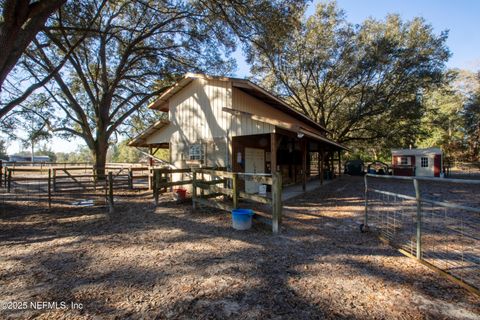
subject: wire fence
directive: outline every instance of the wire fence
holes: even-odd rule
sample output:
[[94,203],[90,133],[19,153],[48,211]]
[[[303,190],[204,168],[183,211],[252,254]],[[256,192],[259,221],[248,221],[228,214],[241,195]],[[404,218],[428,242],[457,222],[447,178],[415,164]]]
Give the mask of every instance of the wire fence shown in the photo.
[[69,166],[32,166],[10,166],[0,167],[0,213],[4,213],[21,208],[50,208],[54,205],[74,206],[78,207],[106,206],[109,210],[113,210],[113,195],[120,196],[126,196],[125,192],[130,192],[136,189],[149,189],[151,184],[152,168],[141,166],[130,167],[116,166],[103,168],[106,175],[99,175],[95,167],[75,165]]
[[421,262],[445,275],[480,296],[480,205],[478,197],[480,181],[476,180],[470,180],[400,177],[396,176],[380,176],[368,174],[365,177],[365,221],[362,228],[376,232],[384,239],[407,255],[415,257]]

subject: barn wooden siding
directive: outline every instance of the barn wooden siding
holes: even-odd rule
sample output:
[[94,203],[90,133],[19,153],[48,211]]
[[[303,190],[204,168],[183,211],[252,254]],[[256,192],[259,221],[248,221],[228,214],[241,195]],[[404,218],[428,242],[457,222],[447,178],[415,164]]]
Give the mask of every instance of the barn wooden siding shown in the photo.
[[[318,132],[318,129],[314,128],[299,120],[281,111],[246,93],[240,89],[233,87],[233,109],[245,112],[259,116],[272,119],[279,121],[297,125],[310,130],[314,132]],[[264,127],[254,128],[249,128],[248,134],[256,134],[274,132],[273,126],[263,123]],[[242,128],[242,130],[235,130],[238,135],[242,135],[246,128]],[[249,123],[246,125],[254,125],[253,123]],[[238,128],[233,126],[234,130]]]

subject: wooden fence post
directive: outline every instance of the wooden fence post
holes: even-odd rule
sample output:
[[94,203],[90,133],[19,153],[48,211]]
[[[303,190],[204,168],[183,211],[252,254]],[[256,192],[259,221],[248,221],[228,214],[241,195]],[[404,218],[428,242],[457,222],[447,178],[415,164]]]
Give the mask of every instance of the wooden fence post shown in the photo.
[[197,172],[196,172],[195,168],[192,168],[192,205],[194,211],[196,208],[197,188],[197,175],[196,177]]
[[151,166],[149,166],[148,169],[148,189],[151,190],[152,190],[153,180],[153,175],[152,177],[153,171],[153,170]]
[[57,170],[55,167],[53,170],[53,191],[56,192],[56,174]]
[[131,167],[128,170],[128,179],[129,189],[132,190],[133,190],[133,171]]
[[7,180],[8,170],[8,166],[6,166],[4,172],[4,185],[6,189],[7,186]]
[[114,208],[113,189],[113,175],[111,171],[109,171],[108,174],[108,189],[109,209],[109,213],[113,213],[114,212]]
[[160,169],[153,169],[153,192],[155,205],[158,206],[159,198],[159,194],[160,176]]
[[281,173],[273,172],[272,175],[272,230],[274,234],[278,234],[280,232],[280,228],[282,212],[282,178]]
[[50,167],[48,170],[48,206],[50,210],[51,208],[51,182],[52,174],[52,170]]
[[365,193],[365,202],[364,219],[364,230],[367,230],[368,226],[368,186],[367,175],[364,175]]
[[237,173],[233,173],[232,180],[233,198],[233,209],[237,209],[238,207],[238,175]]
[[7,192],[10,193],[11,187],[12,171],[12,169],[8,169],[8,176],[7,180],[8,178],[7,187]]
[[416,218],[416,255],[417,259],[421,260],[422,258],[422,216],[421,209],[422,211],[421,200],[421,195],[419,187],[419,184],[417,179],[413,180],[415,191],[415,195],[417,207]]

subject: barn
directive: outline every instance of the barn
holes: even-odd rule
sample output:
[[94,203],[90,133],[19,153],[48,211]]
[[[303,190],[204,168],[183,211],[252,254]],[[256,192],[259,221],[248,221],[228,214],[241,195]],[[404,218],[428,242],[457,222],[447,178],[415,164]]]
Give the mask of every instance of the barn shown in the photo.
[[[341,152],[345,147],[327,137],[328,130],[292,108],[286,102],[248,80],[189,73],[167,90],[152,103],[149,108],[166,113],[155,123],[128,144],[134,147],[148,147],[153,156],[160,148],[168,148],[170,157],[169,162],[174,168],[202,167],[222,167],[234,172],[257,173],[270,173],[274,170],[281,172],[284,185],[302,183],[304,190],[307,179],[330,177],[335,169],[341,170]],[[244,187],[247,192],[256,193],[259,187],[253,182],[247,182]]]
[[425,148],[421,149],[392,149],[392,166],[394,175],[405,176],[421,176],[440,177],[442,171],[443,159],[443,154],[441,148]]

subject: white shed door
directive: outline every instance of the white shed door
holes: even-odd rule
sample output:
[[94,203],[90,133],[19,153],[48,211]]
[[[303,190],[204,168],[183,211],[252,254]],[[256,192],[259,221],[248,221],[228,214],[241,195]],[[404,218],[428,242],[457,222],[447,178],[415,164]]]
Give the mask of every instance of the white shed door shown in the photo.
[[430,155],[418,155],[417,154],[415,163],[416,169],[416,176],[434,176],[434,156]]
[[[249,148],[245,148],[245,173],[265,173],[265,153],[263,149]],[[245,181],[245,191],[248,193],[258,193],[259,183],[251,181]]]

